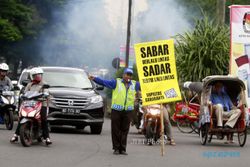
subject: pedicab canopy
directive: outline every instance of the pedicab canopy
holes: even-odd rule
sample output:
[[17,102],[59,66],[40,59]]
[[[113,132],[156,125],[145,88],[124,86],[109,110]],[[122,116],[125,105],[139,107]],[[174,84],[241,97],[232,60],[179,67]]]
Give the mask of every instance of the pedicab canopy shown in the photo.
[[201,93],[202,92],[202,88],[203,88],[202,82],[194,82],[186,81],[188,82],[184,82],[182,86],[182,89],[185,89],[183,90],[187,89],[191,91],[193,91],[197,93]]
[[175,59],[174,50],[174,39],[165,40],[134,44],[136,59],[137,68],[140,84],[141,85],[142,101],[143,105],[159,104],[181,100],[181,95],[178,83],[177,76]]
[[217,82],[222,82],[226,90],[230,97],[236,97],[242,90],[245,91],[245,86],[244,82],[237,77],[229,75],[211,75],[213,76],[208,76],[202,80],[203,82],[203,91],[204,91],[212,85]]

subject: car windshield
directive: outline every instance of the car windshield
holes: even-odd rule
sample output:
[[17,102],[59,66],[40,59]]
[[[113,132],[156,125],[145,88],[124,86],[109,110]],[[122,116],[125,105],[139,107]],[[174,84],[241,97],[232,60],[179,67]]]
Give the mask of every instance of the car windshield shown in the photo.
[[48,71],[46,70],[43,75],[43,78],[44,82],[48,84],[52,87],[71,87],[84,89],[88,89],[92,88],[92,85],[88,77],[84,72],[76,71]]

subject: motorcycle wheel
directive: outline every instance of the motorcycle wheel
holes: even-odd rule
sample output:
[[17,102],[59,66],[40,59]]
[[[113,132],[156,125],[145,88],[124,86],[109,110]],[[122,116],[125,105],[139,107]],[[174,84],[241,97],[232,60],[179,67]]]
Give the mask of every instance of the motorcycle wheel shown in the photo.
[[27,122],[27,123],[21,125],[20,128],[20,138],[21,142],[24,147],[28,147],[32,144],[32,140],[31,127],[30,123]]
[[6,127],[8,130],[12,130],[13,129],[14,119],[13,113],[12,109],[10,109],[5,113],[4,118],[4,120]]
[[148,123],[146,127],[146,137],[147,143],[148,145],[152,145],[154,140],[154,138],[153,129],[151,125],[153,123],[149,122]]

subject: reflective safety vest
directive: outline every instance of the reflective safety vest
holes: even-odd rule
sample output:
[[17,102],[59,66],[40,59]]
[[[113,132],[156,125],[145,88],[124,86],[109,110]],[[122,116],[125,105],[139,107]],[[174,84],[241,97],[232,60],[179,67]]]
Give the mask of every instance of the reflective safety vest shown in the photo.
[[123,80],[118,78],[117,80],[116,87],[112,92],[112,103],[111,108],[115,110],[121,111],[125,110],[126,111],[132,111],[134,108],[134,103],[136,91],[135,89],[136,81],[131,80],[132,84],[128,87],[130,88],[126,89],[125,84],[121,81]]

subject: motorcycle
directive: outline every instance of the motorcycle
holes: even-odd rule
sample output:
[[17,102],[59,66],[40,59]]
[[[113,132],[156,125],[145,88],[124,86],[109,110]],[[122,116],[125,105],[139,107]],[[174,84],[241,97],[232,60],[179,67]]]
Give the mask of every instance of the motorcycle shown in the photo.
[[16,107],[15,104],[14,92],[9,90],[11,89],[7,86],[1,89],[0,90],[0,124],[5,124],[5,125],[8,130],[12,130],[14,122],[14,118],[13,113],[14,112]]
[[141,98],[137,98],[135,102],[134,108],[135,108],[133,112],[132,121],[132,126],[135,125],[136,129],[140,130],[142,128],[143,122],[143,117],[142,119],[143,115],[142,104],[142,100]]
[[160,106],[158,105],[154,106],[151,106],[146,108],[144,117],[143,134],[145,135],[147,142],[147,144],[151,145],[157,142],[158,140],[161,136],[161,120],[160,111],[161,113]]
[[[42,132],[41,123],[41,116],[42,102],[44,101],[48,101],[48,98],[49,94],[45,92],[40,93],[32,91],[28,91],[23,95],[21,96],[22,102],[20,108],[19,117],[21,118],[20,123],[20,139],[23,146],[28,147],[36,140],[39,142],[43,141],[42,140],[41,136]],[[48,105],[47,107],[47,112],[48,110]]]

